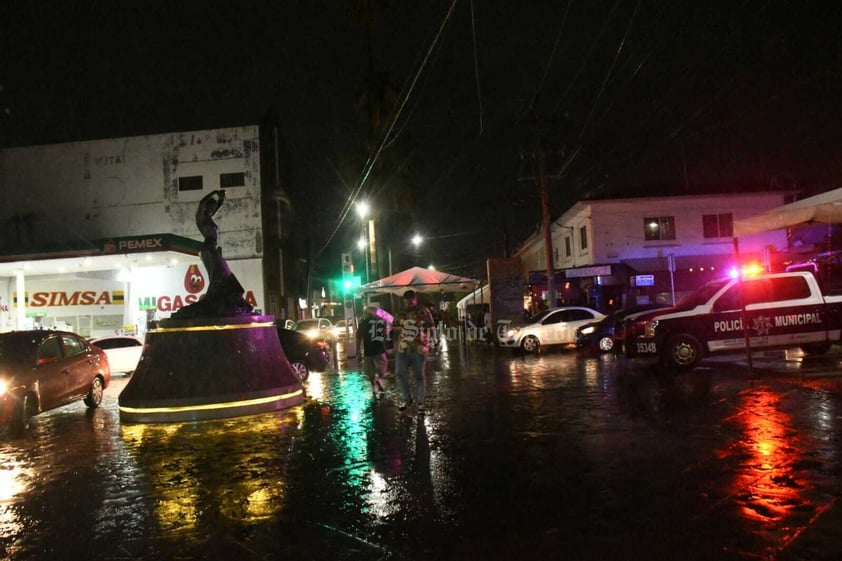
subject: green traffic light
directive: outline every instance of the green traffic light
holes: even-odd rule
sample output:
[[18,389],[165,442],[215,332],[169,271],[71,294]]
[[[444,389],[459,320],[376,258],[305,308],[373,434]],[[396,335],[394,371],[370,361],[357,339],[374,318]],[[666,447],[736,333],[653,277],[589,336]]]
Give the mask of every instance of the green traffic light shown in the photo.
[[345,295],[351,293],[361,286],[361,276],[349,276],[334,280],[337,289],[337,293]]

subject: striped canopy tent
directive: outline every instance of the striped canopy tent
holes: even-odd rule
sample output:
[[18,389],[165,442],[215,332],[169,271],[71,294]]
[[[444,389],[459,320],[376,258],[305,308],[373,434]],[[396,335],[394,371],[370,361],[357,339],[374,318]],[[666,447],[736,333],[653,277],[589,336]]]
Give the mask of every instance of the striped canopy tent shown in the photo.
[[453,292],[469,292],[473,290],[480,284],[479,280],[416,266],[384,278],[362,285],[360,292],[377,293],[389,293],[399,295],[410,289],[422,293]]

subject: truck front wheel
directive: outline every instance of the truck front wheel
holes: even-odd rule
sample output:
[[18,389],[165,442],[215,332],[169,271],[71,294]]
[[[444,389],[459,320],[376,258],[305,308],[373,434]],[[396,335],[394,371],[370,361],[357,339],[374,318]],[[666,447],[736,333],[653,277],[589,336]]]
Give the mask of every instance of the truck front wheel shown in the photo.
[[664,359],[667,364],[680,368],[690,368],[694,367],[700,362],[702,351],[701,345],[695,337],[687,334],[672,335],[668,340],[664,352]]

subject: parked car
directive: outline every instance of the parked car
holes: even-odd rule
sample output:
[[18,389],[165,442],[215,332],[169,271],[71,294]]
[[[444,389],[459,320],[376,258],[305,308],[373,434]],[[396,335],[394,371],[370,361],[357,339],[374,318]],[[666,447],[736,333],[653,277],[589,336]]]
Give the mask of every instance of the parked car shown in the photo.
[[[333,335],[335,340],[345,340],[349,337],[353,342],[355,335],[355,325],[353,320],[343,319],[335,322],[333,329]],[[346,324],[347,326],[347,332],[346,329]]]
[[667,304],[645,304],[617,310],[609,314],[599,321],[586,324],[578,328],[576,332],[576,346],[579,351],[586,354],[613,352],[622,352],[625,327],[625,320],[639,313],[655,309],[666,308]]
[[108,358],[112,373],[120,372],[130,376],[135,370],[143,353],[144,343],[140,338],[128,335],[112,335],[89,339],[90,343],[104,350]]
[[33,415],[82,399],[89,408],[96,408],[101,404],[104,389],[109,385],[111,372],[107,356],[103,350],[92,345],[79,335],[70,332],[50,330],[16,331],[0,334],[0,421],[21,429],[27,428]]
[[302,319],[295,322],[293,330],[301,333],[314,340],[329,341],[333,341],[333,326],[330,320],[326,318],[312,318],[310,319]]
[[499,344],[504,347],[520,348],[527,352],[537,352],[542,346],[555,345],[566,345],[575,343],[576,330],[583,325],[602,319],[606,315],[590,308],[579,306],[563,306],[550,309],[533,316],[522,325],[511,326],[499,339]]
[[300,332],[277,326],[278,334],[283,351],[293,370],[302,381],[306,381],[311,371],[320,372],[325,371],[330,363],[327,344],[324,340],[314,339]]

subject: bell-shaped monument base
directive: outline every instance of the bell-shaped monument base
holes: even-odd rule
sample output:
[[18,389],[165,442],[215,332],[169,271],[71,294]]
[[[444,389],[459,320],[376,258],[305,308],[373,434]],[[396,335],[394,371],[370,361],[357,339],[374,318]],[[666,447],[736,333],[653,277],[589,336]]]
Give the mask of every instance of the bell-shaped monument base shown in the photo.
[[301,382],[292,370],[283,352],[272,316],[247,315],[232,317],[161,320],[158,328],[147,333],[142,357],[132,377],[118,397],[121,422],[132,423],[182,422],[242,416],[279,410],[304,402],[305,396]]

